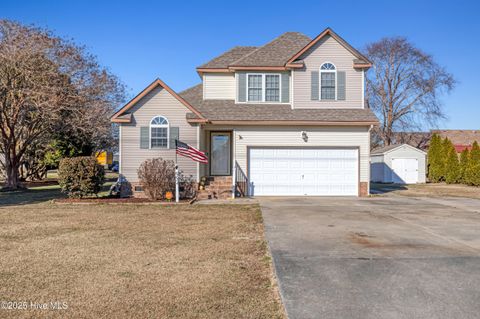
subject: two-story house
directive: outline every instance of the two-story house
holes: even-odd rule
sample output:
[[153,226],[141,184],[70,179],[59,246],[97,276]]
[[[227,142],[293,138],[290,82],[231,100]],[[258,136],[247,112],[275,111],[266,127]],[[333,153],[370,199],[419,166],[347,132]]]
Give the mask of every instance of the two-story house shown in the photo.
[[296,32],[287,32],[261,47],[237,46],[197,68],[202,83],[177,94],[162,81],[157,79],[113,116],[112,121],[120,124],[120,172],[132,185],[134,190],[139,191],[137,169],[145,159],[156,157],[175,160],[175,138],[206,152],[209,157],[209,164],[201,164],[184,157],[178,157],[179,168],[199,180],[203,175],[236,186],[238,191],[255,196],[293,196],[297,195],[326,196],[365,196],[369,194],[369,180],[370,130],[378,120],[364,102],[365,73],[371,65],[368,59],[328,28],[313,39]]

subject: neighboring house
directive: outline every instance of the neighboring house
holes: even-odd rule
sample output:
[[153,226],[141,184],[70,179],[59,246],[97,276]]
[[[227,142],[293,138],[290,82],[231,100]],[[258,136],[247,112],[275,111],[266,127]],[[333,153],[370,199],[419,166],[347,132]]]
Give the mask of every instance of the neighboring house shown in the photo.
[[371,181],[373,182],[392,183],[405,184],[426,183],[426,152],[407,144],[401,144],[399,145],[392,145],[373,150],[371,153]]
[[434,134],[438,134],[442,139],[446,137],[452,142],[457,152],[457,153],[461,153],[465,149],[471,149],[473,143],[476,141],[480,144],[480,130],[432,130],[431,133]]
[[[379,120],[364,104],[364,76],[371,64],[365,57],[329,28],[313,39],[296,32],[288,32],[260,47],[235,47],[196,69],[203,82],[180,93],[175,92],[161,80],[156,80],[115,114],[111,120],[120,125],[120,172],[139,192],[137,170],[144,160],[155,157],[175,160],[174,140],[178,139],[208,153],[209,165],[200,164],[179,156],[178,163],[181,170],[199,180],[202,175],[240,189],[240,194],[281,196],[286,195],[340,195],[365,196],[369,194],[370,165],[370,129]],[[248,178],[247,189],[241,182]]]

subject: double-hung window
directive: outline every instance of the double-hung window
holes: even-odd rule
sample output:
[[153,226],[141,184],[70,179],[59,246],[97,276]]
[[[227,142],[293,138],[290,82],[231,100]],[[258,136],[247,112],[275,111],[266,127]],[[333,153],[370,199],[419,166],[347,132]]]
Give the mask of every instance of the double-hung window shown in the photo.
[[248,101],[262,101],[263,99],[263,82],[262,75],[256,74],[252,74],[248,75]]
[[321,100],[336,100],[336,70],[335,66],[331,63],[326,62],[322,65],[320,69],[320,73],[321,95]]
[[280,74],[248,74],[247,79],[247,92],[248,102],[280,102]]
[[161,116],[156,116],[151,120],[150,125],[150,148],[168,148],[169,130],[169,122],[165,117]]
[[269,74],[265,75],[265,101],[271,102],[269,101],[279,102],[280,100],[280,76],[278,75],[274,75]]

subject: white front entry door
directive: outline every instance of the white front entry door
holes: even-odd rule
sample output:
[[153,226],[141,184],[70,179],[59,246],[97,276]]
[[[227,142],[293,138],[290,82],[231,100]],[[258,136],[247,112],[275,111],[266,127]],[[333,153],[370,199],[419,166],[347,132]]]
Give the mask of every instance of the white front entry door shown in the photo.
[[287,148],[283,149],[263,148],[251,148],[249,154],[249,177],[251,184],[251,195],[257,196],[358,196],[359,172],[358,149],[315,149]]
[[392,160],[392,182],[394,183],[407,184],[411,184],[418,183],[418,159],[410,158],[397,158]]

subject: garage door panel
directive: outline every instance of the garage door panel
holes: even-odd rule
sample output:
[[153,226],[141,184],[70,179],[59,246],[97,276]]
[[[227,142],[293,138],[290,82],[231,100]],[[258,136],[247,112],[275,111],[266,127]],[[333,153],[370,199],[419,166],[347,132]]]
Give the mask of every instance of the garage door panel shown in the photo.
[[254,186],[252,190],[254,195],[307,195],[326,196],[345,195],[358,196],[358,149],[257,149],[250,149],[250,180]]

